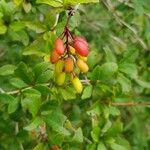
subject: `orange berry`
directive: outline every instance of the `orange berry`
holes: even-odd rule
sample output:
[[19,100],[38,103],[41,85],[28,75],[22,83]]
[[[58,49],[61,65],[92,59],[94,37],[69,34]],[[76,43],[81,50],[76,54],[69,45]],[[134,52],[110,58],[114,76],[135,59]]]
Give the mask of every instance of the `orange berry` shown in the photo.
[[68,73],[72,72],[74,68],[74,63],[72,58],[70,57],[69,57],[65,59],[65,72]]
[[64,45],[62,40],[59,38],[57,38],[55,42],[55,49],[58,54],[59,55],[63,55],[65,51]]
[[55,63],[59,60],[59,56],[56,51],[56,50],[53,50],[50,57],[50,61],[53,65]]

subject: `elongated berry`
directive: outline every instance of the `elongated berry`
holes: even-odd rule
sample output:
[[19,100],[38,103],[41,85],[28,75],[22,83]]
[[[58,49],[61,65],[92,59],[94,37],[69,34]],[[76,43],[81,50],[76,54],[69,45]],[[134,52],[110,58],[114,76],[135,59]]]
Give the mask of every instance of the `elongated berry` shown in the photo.
[[84,73],[88,72],[89,68],[88,66],[83,60],[79,59],[78,58],[77,62],[76,62],[78,67],[82,73]]
[[64,61],[61,59],[59,59],[57,63],[55,65],[55,70],[56,74],[58,74],[62,72],[64,67]]
[[57,85],[62,86],[63,85],[65,81],[66,75],[63,71],[61,74],[60,72],[60,74],[56,76],[56,81]]
[[85,42],[77,40],[75,40],[73,46],[79,55],[80,54],[82,56],[87,57],[89,53],[89,48]]
[[57,50],[53,50],[50,57],[50,62],[54,64],[55,63],[59,60],[59,56],[56,51]]
[[72,58],[70,57],[69,57],[65,59],[65,72],[68,73],[72,72],[74,68],[74,63]]
[[75,49],[71,46],[69,47],[70,49],[71,54],[73,54],[74,56],[75,52]]
[[87,61],[87,57],[82,56],[78,54],[77,53],[77,57],[85,62]]
[[84,38],[80,36],[76,36],[74,39],[74,41],[79,41],[83,42],[86,46],[89,46],[85,38]]
[[55,49],[58,54],[59,55],[63,55],[65,50],[64,47],[63,41],[59,38],[57,38],[55,42]]
[[72,83],[77,92],[77,93],[81,93],[83,89],[82,83],[81,82],[78,77],[74,77],[72,81]]

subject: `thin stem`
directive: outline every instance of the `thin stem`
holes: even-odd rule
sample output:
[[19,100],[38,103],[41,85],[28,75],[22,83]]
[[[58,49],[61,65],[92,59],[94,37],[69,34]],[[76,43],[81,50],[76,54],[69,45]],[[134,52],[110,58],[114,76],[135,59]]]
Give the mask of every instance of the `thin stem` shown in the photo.
[[150,106],[150,102],[140,102],[142,101],[136,102],[131,102],[133,101],[129,102],[111,102],[110,105],[113,106]]
[[147,44],[143,41],[144,40],[140,38],[138,34],[138,31],[132,26],[126,22],[121,18],[120,18],[118,14],[115,10],[115,8],[112,3],[111,0],[102,0],[103,3],[111,14],[112,14],[114,18],[119,25],[122,25],[127,28],[133,33],[134,37],[140,44],[143,48],[143,49],[147,50],[148,48]]
[[50,29],[53,31],[54,31],[58,23],[59,18],[59,14],[56,14],[56,17],[55,22],[52,28]]

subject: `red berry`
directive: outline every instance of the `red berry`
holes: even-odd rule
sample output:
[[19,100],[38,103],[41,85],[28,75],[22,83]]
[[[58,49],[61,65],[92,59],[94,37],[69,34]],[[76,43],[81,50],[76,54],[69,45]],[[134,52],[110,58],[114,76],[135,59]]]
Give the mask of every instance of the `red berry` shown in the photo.
[[57,50],[53,50],[50,57],[50,62],[54,64],[55,63],[59,60],[59,56],[57,52],[55,51]]
[[63,41],[59,38],[57,38],[55,42],[55,48],[56,52],[60,55],[63,55],[65,50],[64,47]]
[[88,48],[88,44],[86,40],[86,39],[80,36],[76,36],[74,39],[74,41],[81,41],[82,42],[86,45],[87,45]]
[[77,52],[78,53],[82,56],[87,57],[88,53],[89,53],[89,49],[87,45],[83,42],[78,40],[76,40],[73,45],[74,49],[75,48]]

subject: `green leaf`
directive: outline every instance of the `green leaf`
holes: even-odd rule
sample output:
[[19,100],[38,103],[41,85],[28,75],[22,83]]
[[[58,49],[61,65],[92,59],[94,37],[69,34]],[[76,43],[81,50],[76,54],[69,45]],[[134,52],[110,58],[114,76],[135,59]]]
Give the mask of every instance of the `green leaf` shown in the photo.
[[35,150],[43,150],[44,148],[44,144],[43,143],[39,143],[32,149]]
[[123,125],[121,121],[119,120],[118,120],[114,122],[113,123],[111,127],[112,128],[108,128],[110,129],[107,131],[107,136],[113,137],[116,136],[120,133],[121,133],[123,129]]
[[139,79],[134,80],[142,87],[144,88],[148,88],[149,90],[150,86],[150,82],[143,81]]
[[95,126],[91,132],[91,136],[92,138],[95,142],[99,142],[100,135],[101,129],[100,128],[96,126],[96,128]]
[[122,91],[123,92],[128,93],[126,92],[130,92],[131,88],[131,81],[122,74],[118,74],[118,75],[117,79],[119,84],[121,85]]
[[59,112],[58,113],[56,109],[55,111],[54,111],[49,115],[43,117],[48,126],[52,128],[52,129],[60,134],[64,135],[65,136],[69,136],[70,134],[70,132],[65,128],[64,127],[65,120],[67,119],[66,116],[65,116]]
[[23,7],[26,13],[29,13],[32,8],[32,7],[31,3],[27,2],[24,2],[23,5]]
[[82,143],[83,141],[83,136],[82,129],[80,128],[78,128],[75,132],[72,140],[75,142]]
[[70,87],[68,87],[64,89],[62,88],[61,87],[60,91],[65,101],[66,100],[71,100],[76,98],[76,93],[74,89]]
[[109,113],[114,116],[119,116],[120,114],[120,112],[118,108],[111,106],[109,106]]
[[14,113],[17,109],[19,105],[19,101],[20,101],[19,97],[15,98],[15,99],[10,101],[8,107],[8,114]]
[[12,22],[9,27],[11,27],[9,28],[15,32],[22,30],[25,26],[24,22],[20,21],[14,21],[16,22]]
[[100,115],[101,114],[100,105],[99,101],[95,102],[87,112],[88,115]]
[[22,107],[26,110],[26,109],[29,110],[29,111],[32,115],[34,118],[35,116],[38,112],[41,106],[41,96],[40,92],[34,89],[28,89],[24,91],[23,92],[23,96],[24,94],[25,98],[21,100]]
[[134,61],[138,58],[139,52],[139,51],[136,47],[132,46],[129,46],[127,50],[125,51],[123,55],[123,59],[121,61],[129,63],[130,62],[136,62]]
[[101,131],[104,133],[108,131],[108,128],[109,130],[112,125],[112,122],[109,120],[107,120],[104,126]]
[[17,76],[22,79],[25,83],[31,84],[31,83],[33,80],[33,75],[31,71],[30,71],[25,63],[21,62],[17,67],[17,69],[15,71],[16,76]]
[[10,103],[11,101],[15,101],[15,98],[12,96],[7,94],[1,93],[0,94],[0,102],[6,104]]
[[24,1],[22,0],[13,0],[14,3],[18,6]]
[[50,88],[48,86],[44,85],[41,85],[39,84],[35,86],[35,89],[39,91],[43,96],[46,96],[50,94],[51,92]]
[[82,97],[80,98],[85,99],[86,99],[91,97],[93,88],[92,85],[89,85],[86,87],[85,88],[83,91]]
[[63,5],[63,4],[62,0],[36,0],[36,3],[40,4],[41,3],[49,5],[53,7],[62,7]]
[[91,69],[100,61],[101,57],[98,53],[99,52],[93,51],[91,52],[89,53],[91,54],[89,54],[87,62],[90,69]]
[[107,47],[104,47],[104,51],[106,55],[106,61],[109,62],[116,62],[116,58],[112,51],[109,47],[105,46]]
[[5,75],[9,75],[13,74],[15,69],[16,69],[16,66],[12,65],[11,65],[7,64],[9,65],[5,65],[1,67],[0,68],[0,75],[5,76]]
[[104,143],[100,142],[98,144],[97,150],[107,150],[106,145],[105,147]]
[[46,46],[46,42],[47,41],[43,40],[44,39],[40,37],[38,38],[34,41],[27,47],[23,50],[23,55],[35,55],[40,57],[45,56],[47,47]]
[[31,97],[36,97],[40,98],[41,97],[41,93],[38,91],[34,89],[27,89],[23,91],[24,96]]
[[111,146],[112,150],[129,150],[127,148],[122,145],[117,144],[115,143],[111,144]]
[[92,73],[91,79],[92,78],[94,80],[106,80],[110,78],[114,75],[114,73],[118,71],[118,65],[117,64],[112,62],[107,62],[109,63],[106,63],[101,66],[99,66],[99,65],[95,67]]
[[37,128],[42,124],[43,124],[43,120],[39,117],[37,117],[33,119],[30,124],[23,128],[26,129],[24,130],[31,131]]
[[115,140],[117,141],[117,144],[122,145],[127,149],[125,150],[131,150],[131,147],[129,141],[128,142],[125,138],[121,137],[118,136]]
[[22,42],[26,47],[28,45],[29,41],[29,37],[26,31],[24,30],[20,30],[16,32],[12,31],[14,30],[9,30],[9,36],[11,37],[12,41],[17,41]]
[[34,72],[36,77],[40,76],[41,74],[47,70],[51,70],[52,69],[52,65],[48,62],[41,62],[43,63],[38,63],[33,69]]
[[7,30],[7,26],[3,25],[5,24],[0,23],[0,35],[3,34],[5,34]]
[[75,5],[81,3],[98,3],[100,1],[98,0],[64,0],[64,4],[70,4]]
[[136,79],[138,75],[137,66],[135,64],[131,63],[121,62],[119,65],[119,70],[124,73],[128,75],[130,77]]
[[10,84],[17,88],[21,89],[22,88],[27,86],[27,85],[24,81],[19,78],[13,78],[10,80]]
[[26,21],[24,22],[26,27],[36,32],[37,33],[42,33],[46,30],[44,25],[42,23],[38,22],[31,21],[33,22],[29,21]]
[[53,72],[50,70],[48,70],[44,72],[39,76],[38,77],[36,80],[36,83],[44,83],[48,82],[52,77],[53,79]]

